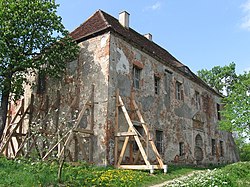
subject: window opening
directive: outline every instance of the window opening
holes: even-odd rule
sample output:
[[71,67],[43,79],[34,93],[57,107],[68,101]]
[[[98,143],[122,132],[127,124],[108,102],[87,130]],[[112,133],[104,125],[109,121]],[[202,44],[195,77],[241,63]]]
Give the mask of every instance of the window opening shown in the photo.
[[215,139],[212,139],[212,155],[214,156],[216,153],[216,143]]
[[156,76],[154,76],[154,82],[155,94],[159,94],[160,88],[160,78]]
[[180,142],[179,145],[179,155],[182,156],[185,154],[184,151],[184,142]]
[[195,101],[196,109],[198,109],[199,111],[200,107],[200,93],[196,91],[195,92]]
[[163,153],[163,131],[156,130],[156,147],[160,155],[161,154]]
[[181,86],[183,84],[177,81],[176,82],[176,99],[181,100],[182,99],[181,94]]
[[140,87],[140,79],[141,69],[136,66],[134,66],[133,69],[133,84],[134,88],[139,89]]

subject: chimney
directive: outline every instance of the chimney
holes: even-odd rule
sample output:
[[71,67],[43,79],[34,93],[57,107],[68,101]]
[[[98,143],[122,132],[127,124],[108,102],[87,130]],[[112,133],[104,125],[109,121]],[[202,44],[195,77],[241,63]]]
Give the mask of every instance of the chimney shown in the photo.
[[126,28],[129,28],[129,16],[130,14],[128,12],[124,11],[120,13],[119,16],[119,21],[122,26]]
[[145,36],[143,37],[145,37],[149,40],[152,41],[152,34],[148,33],[143,35]]

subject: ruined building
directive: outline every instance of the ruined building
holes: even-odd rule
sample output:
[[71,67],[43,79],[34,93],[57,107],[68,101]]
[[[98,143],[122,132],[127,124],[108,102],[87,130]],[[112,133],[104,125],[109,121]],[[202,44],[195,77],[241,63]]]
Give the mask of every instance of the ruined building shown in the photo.
[[[80,52],[77,60],[67,63],[67,72],[62,80],[51,80],[42,76],[38,76],[34,99],[35,106],[40,106],[39,101],[45,100],[56,101],[58,95],[56,90],[60,90],[60,109],[55,110],[52,122],[57,114],[60,123],[68,108],[75,108],[70,113],[71,118],[74,118],[74,111],[80,111],[88,99],[92,97],[92,106],[84,112],[78,126],[86,131],[90,125],[89,137],[93,144],[87,148],[86,152],[91,151],[87,156],[91,155],[91,161],[100,165],[116,164],[120,153],[124,152],[121,162],[127,164],[142,163],[144,155],[138,157],[138,150],[142,149],[136,144],[133,135],[134,131],[140,135],[140,139],[153,141],[164,163],[197,164],[211,164],[237,162],[238,158],[232,134],[218,129],[218,121],[222,119],[220,115],[221,103],[221,96],[196,76],[190,69],[175,58],[169,52],[153,42],[151,34],[142,35],[129,27],[129,16],[128,12],[122,12],[117,19],[99,9],[81,25],[70,34],[80,47]],[[142,143],[148,160],[154,164],[157,160],[157,153],[155,158],[152,150],[148,148],[148,143]],[[133,124],[133,128],[129,128],[120,106],[124,106]],[[90,140],[75,139],[71,148],[77,150],[80,145],[90,142]],[[79,149],[77,155],[73,154],[70,156],[79,159],[83,157],[84,152]],[[145,122],[138,119],[137,110],[141,113]],[[122,150],[123,141],[128,141],[126,149]],[[143,132],[146,123],[148,130],[148,134]],[[118,94],[124,103],[117,102]],[[132,101],[136,102],[138,109],[133,105]],[[119,135],[119,139],[115,138]]]

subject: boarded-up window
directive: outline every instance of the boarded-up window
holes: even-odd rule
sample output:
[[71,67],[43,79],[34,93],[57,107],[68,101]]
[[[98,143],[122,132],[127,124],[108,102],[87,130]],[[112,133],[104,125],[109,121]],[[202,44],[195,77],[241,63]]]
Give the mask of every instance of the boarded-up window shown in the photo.
[[212,139],[212,154],[213,156],[216,155],[216,143],[215,139]]
[[163,132],[158,130],[156,130],[156,147],[159,153],[162,154],[163,154]]
[[179,156],[183,156],[185,154],[184,149],[184,142],[180,142],[179,145]]
[[220,141],[220,156],[223,157],[224,155],[224,150],[223,141]]

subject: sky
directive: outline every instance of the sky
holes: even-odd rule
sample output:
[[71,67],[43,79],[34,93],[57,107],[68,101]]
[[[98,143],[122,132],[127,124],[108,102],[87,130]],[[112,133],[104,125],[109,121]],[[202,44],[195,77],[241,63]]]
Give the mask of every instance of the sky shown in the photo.
[[168,51],[176,58],[191,69],[195,74],[198,70],[205,69],[210,69],[215,66],[222,66],[227,65],[232,62],[236,62],[236,73],[242,73],[245,71],[250,71],[250,0],[108,0],[104,1],[98,0],[91,0],[87,1],[81,0],[55,0],[59,4],[58,13],[63,19],[63,23],[67,30],[72,31],[76,28],[92,15],[99,9],[104,11],[116,18],[118,18],[119,13],[125,10],[130,14],[130,27],[141,34],[151,33],[153,36],[153,41]]

